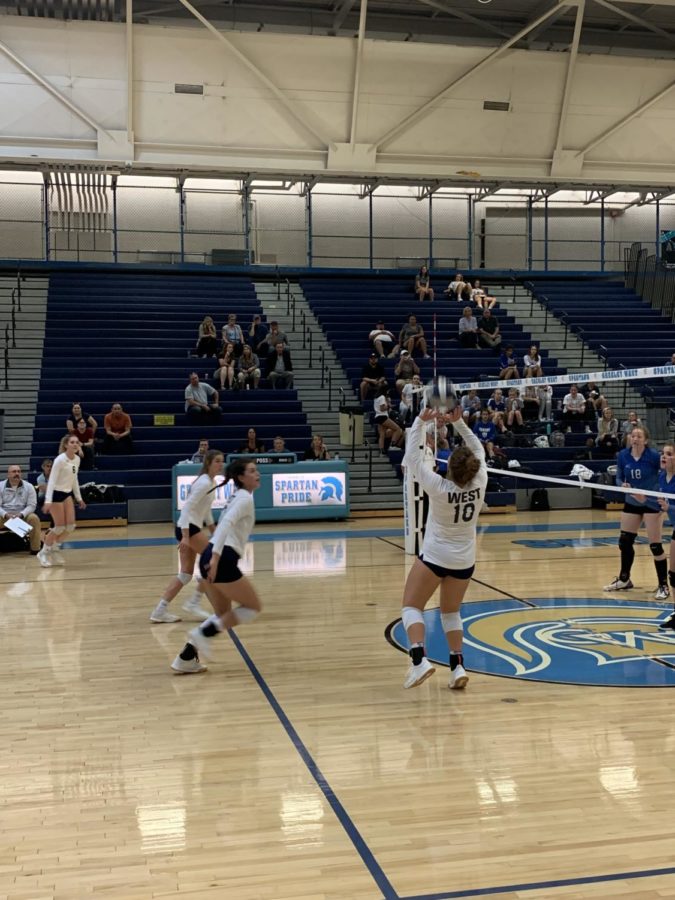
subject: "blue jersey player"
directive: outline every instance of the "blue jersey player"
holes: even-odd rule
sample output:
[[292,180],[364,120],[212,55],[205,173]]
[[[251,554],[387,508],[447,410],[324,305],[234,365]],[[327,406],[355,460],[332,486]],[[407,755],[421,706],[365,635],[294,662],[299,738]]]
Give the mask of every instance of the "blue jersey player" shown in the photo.
[[668,564],[661,540],[662,511],[657,499],[644,497],[640,490],[658,490],[658,481],[661,462],[660,453],[648,447],[645,429],[635,426],[628,437],[628,447],[618,453],[616,481],[617,485],[636,488],[635,494],[626,494],[621,516],[619,546],[621,557],[620,574],[603,589],[609,591],[631,590],[634,586],[629,576],[635,556],[634,545],[640,525],[644,521],[646,531],[658,578],[658,586],[654,598],[661,601],[670,597],[668,586]]

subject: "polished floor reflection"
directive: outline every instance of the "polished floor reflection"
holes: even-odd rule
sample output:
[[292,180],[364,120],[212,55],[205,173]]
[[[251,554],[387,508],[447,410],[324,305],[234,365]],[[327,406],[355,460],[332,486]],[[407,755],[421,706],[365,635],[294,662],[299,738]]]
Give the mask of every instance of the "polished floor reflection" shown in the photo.
[[[259,527],[243,561],[266,603],[261,620],[220,642],[207,674],[173,677],[168,666],[184,638],[187,623],[151,626],[147,618],[177,560],[165,525],[77,533],[86,548],[67,551],[67,568],[41,569],[32,557],[0,556],[1,737],[0,897],[10,900],[188,898],[192,900],[299,900],[499,896],[509,898],[675,898],[675,867],[671,860],[675,788],[671,773],[675,742],[668,636],[659,639],[655,623],[664,605],[651,601],[655,580],[648,547],[639,546],[631,594],[622,596],[618,614],[600,588],[616,574],[617,515],[574,511],[482,520],[477,571],[464,613],[475,621],[466,660],[472,676],[466,693],[449,692],[445,667],[417,691],[401,690],[407,659],[384,635],[397,616],[407,566],[398,520]],[[630,675],[618,687],[589,681],[588,672],[622,668]],[[543,656],[558,653],[555,678],[540,680]],[[662,676],[641,681],[634,671],[650,668]],[[533,677],[512,677],[520,666]]]

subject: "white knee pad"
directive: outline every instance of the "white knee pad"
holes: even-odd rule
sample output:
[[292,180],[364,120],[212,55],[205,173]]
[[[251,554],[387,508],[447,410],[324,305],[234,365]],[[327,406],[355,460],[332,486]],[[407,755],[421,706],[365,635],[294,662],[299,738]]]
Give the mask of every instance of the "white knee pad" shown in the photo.
[[401,612],[401,616],[404,627],[407,631],[412,625],[419,624],[425,625],[422,611],[414,607],[404,606]]
[[192,575],[188,573],[179,572],[176,577],[180,581],[181,585],[185,586],[190,583],[192,579]]
[[259,615],[258,611],[246,607],[240,606],[233,613],[238,624],[247,624],[253,621]]
[[443,629],[445,633],[452,631],[462,631],[462,619],[459,612],[452,612],[450,613],[441,613],[441,621]]
[[66,526],[60,525],[56,526],[53,526],[50,530],[54,535],[59,536],[65,533],[66,529]]
[[70,523],[65,526],[65,530],[67,533],[71,533],[75,531],[76,529],[76,524],[74,523]]

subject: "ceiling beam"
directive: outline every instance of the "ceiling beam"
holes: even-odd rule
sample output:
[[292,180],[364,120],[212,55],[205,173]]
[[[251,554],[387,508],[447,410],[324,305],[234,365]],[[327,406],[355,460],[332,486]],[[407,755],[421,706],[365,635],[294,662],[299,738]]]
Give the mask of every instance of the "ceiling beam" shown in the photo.
[[572,42],[570,46],[566,78],[558,123],[557,137],[554,152],[559,152],[563,147],[563,138],[575,72],[585,7],[585,0],[579,0],[577,8]]
[[659,101],[675,88],[675,81],[672,81],[670,84],[642,104],[637,107],[629,114],[623,118],[613,126],[602,133],[596,138],[584,147],[576,152],[577,157],[582,156],[613,135],[627,124],[647,110]]
[[487,19],[481,19],[470,14],[454,8],[441,0],[417,0],[421,4],[445,13],[451,16],[473,24],[481,29],[504,38],[508,38],[510,34],[502,29],[493,25]]
[[376,144],[376,149],[380,151],[397,137],[409,130],[414,124],[422,118],[442,100],[448,96],[473,75],[487,67],[532,30],[544,21],[557,10],[557,5],[534,20],[489,54],[481,61],[466,71],[428,101],[379,138]]
[[4,42],[0,41],[0,52],[4,53],[12,62],[60,103],[81,120],[91,127],[94,131],[103,133],[109,137],[112,137],[107,129],[81,109],[66,96],[57,89],[19,56]]
[[344,22],[350,13],[355,4],[356,0],[343,0],[339,8],[336,12],[333,20],[331,32],[335,35],[338,33]]
[[495,194],[500,190],[509,186],[509,183],[505,182],[497,182],[491,186],[487,185],[481,188],[474,194],[472,199],[476,202],[484,201],[488,197]]
[[617,186],[612,186],[605,188],[594,188],[587,191],[587,197],[583,204],[584,205],[588,205],[605,199],[621,189]]
[[226,47],[230,53],[234,56],[266,87],[272,92],[279,102],[294,120],[299,125],[325,148],[329,142],[291,102],[275,83],[227,37],[220,31],[207,19],[187,0],[178,1],[199,21],[210,31],[212,35]]
[[606,0],[592,0],[597,4],[620,16],[621,16],[638,25],[657,34],[665,39],[669,42],[675,44],[675,35],[641,17],[634,14]]
[[368,0],[361,0],[359,22],[359,26],[354,67],[354,79],[352,97],[352,109],[351,124],[349,142],[353,147],[356,142],[358,110],[360,95],[360,86],[364,39],[366,30],[367,8]]

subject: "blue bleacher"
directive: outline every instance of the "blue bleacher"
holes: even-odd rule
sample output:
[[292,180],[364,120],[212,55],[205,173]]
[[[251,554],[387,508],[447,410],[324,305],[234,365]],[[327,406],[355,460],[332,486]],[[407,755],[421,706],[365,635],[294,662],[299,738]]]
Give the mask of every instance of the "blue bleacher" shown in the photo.
[[[43,458],[55,456],[71,403],[80,402],[99,422],[99,436],[103,436],[103,420],[113,402],[120,402],[133,420],[134,453],[130,455],[98,455],[95,471],[81,470],[80,481],[124,485],[127,499],[155,499],[171,497],[170,467],[194,454],[200,437],[208,438],[212,446],[233,453],[245,440],[248,427],[255,426],[259,439],[269,448],[275,435],[284,435],[288,449],[302,454],[312,435],[295,391],[260,389],[256,391],[220,391],[220,403],[223,408],[222,424],[188,425],[185,420],[183,394],[191,370],[210,382],[217,360],[192,358],[199,325],[205,315],[212,315],[219,330],[230,312],[235,312],[242,327],[247,327],[254,314],[263,314],[250,278],[184,274],[107,273],[109,272],[55,273],[50,279],[44,350],[30,468],[37,470]],[[96,517],[120,516],[119,504],[102,504],[95,507]],[[175,426],[155,426],[154,415],[175,415]]]

